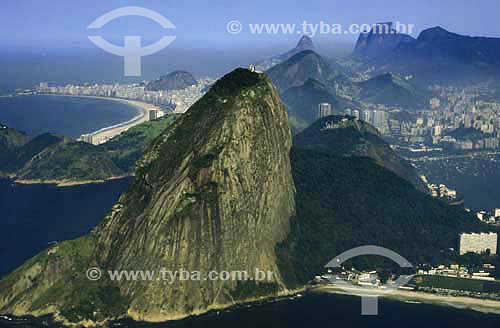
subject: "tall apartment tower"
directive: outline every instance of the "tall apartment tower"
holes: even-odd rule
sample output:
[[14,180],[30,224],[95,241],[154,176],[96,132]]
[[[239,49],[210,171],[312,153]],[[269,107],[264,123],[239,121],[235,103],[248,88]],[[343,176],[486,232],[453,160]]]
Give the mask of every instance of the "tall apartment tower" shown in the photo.
[[332,115],[332,108],[331,104],[327,103],[322,103],[318,105],[318,118],[320,118]]
[[83,134],[82,136],[81,134],[80,140],[87,143],[93,144],[93,135],[91,134]]
[[148,114],[149,114],[148,119],[149,121],[154,120],[157,118],[158,118],[158,111],[155,109],[149,109]]
[[352,111],[352,116],[353,116],[358,120],[360,120],[360,111],[356,109]]

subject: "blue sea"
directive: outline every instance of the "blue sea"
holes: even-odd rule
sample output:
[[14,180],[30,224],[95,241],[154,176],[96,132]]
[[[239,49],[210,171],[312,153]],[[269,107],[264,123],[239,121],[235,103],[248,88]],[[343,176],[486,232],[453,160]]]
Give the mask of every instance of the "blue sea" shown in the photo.
[[[354,296],[310,293],[295,299],[284,298],[267,302],[249,304],[239,306],[222,311],[212,311],[206,314],[181,320],[162,323],[147,323],[124,320],[110,323],[109,328],[257,328],[381,328],[385,327],[414,328],[468,328],[473,327],[490,328],[498,328],[500,324],[500,315],[490,314],[444,306],[425,304],[413,304],[384,299],[379,299],[379,312],[377,316],[361,316],[361,298]],[[23,319],[14,321],[0,320],[0,328],[11,328],[20,327],[27,328],[62,327],[54,323],[49,317],[33,319]]]
[[24,132],[31,136],[35,136],[47,132],[70,137],[77,137],[83,134],[93,132],[103,128],[127,121],[138,115],[139,109],[118,101],[94,98],[41,95],[33,96],[0,97],[0,122],[10,127]]
[[0,179],[0,275],[11,271],[39,252],[48,247],[49,242],[76,238],[87,233],[98,224],[120,195],[127,190],[131,178],[114,180],[101,184],[93,184],[60,188],[52,185],[18,185],[7,179]]

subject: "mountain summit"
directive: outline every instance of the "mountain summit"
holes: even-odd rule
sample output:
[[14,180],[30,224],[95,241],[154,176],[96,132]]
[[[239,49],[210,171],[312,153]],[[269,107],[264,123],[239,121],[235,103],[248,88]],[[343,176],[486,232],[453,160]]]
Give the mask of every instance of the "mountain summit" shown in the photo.
[[360,34],[354,49],[354,55],[365,58],[371,58],[376,57],[395,49],[395,48],[402,43],[415,41],[415,39],[411,36],[399,33],[392,28],[392,22],[388,22],[386,23],[378,23],[368,32],[362,33]]
[[312,39],[308,36],[302,36],[301,38],[294,49],[292,49],[288,54],[287,52],[288,57],[290,57],[297,53],[307,50],[314,50],[315,47],[314,46]]
[[277,65],[289,59],[299,53],[308,50],[316,50],[312,40],[309,36],[304,35],[300,39],[296,46],[296,47],[285,53],[271,58],[258,63],[256,65],[257,68],[262,71],[265,71],[276,65]]

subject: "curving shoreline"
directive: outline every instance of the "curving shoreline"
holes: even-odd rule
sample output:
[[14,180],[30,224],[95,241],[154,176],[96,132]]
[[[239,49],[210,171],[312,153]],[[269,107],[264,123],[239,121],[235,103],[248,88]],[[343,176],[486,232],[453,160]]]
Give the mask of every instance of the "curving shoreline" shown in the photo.
[[[385,295],[378,296],[385,298],[400,301],[415,301],[430,304],[444,306],[449,306],[457,308],[473,310],[484,313],[496,314],[500,315],[500,301],[459,296],[446,296],[420,292],[397,289]],[[330,286],[326,285],[315,287],[310,289],[312,292],[349,295],[355,296],[366,295],[378,295],[378,293],[374,294],[374,290],[369,288],[353,287],[352,292],[348,292],[335,286]]]
[[123,103],[135,108],[138,110],[138,115],[127,121],[111,126],[103,128],[87,134],[92,135],[92,143],[95,145],[100,144],[118,135],[134,126],[142,123],[148,121],[148,109],[159,109],[157,106],[140,101],[120,98],[98,96],[76,95],[48,94],[42,94],[40,95],[52,96],[71,97],[90,98],[104,100],[109,100]]

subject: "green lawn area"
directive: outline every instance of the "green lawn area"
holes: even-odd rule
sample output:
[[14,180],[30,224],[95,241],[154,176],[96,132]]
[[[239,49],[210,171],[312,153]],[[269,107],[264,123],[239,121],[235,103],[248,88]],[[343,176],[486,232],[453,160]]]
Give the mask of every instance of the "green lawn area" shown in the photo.
[[498,282],[461,278],[433,275],[434,276],[424,275],[420,275],[414,277],[413,281],[420,287],[427,287],[440,288],[454,290],[459,290],[481,292],[500,292],[500,283]]

